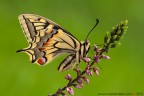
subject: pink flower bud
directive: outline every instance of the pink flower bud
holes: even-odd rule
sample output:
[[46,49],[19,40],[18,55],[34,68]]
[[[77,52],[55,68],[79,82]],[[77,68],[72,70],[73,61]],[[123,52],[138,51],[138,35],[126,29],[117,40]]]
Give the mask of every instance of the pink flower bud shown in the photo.
[[82,80],[80,79],[79,79],[76,81],[80,84],[82,84]]
[[87,70],[86,69],[86,73],[88,76],[92,76],[93,75],[92,72],[93,71]]
[[83,87],[79,84],[78,84],[74,87],[79,88]]
[[90,65],[86,66],[86,70],[90,70],[90,66],[88,66]]
[[99,50],[98,47],[94,44],[94,52],[95,50],[98,54]]
[[102,53],[102,58],[109,60],[110,58],[110,57],[103,54]]
[[67,74],[65,77],[65,79],[70,80],[72,79],[70,74]]
[[91,62],[90,61],[90,58],[84,57],[83,60],[87,63]]
[[69,94],[74,95],[74,91],[73,88],[67,87],[66,90]]
[[84,76],[83,79],[88,85],[89,83],[89,79]]
[[77,72],[79,72],[81,70],[77,68],[72,69]]
[[99,56],[94,55],[94,60],[96,63],[100,62],[100,60]]
[[93,69],[94,73],[98,76],[99,76],[98,68],[96,67],[94,68]]

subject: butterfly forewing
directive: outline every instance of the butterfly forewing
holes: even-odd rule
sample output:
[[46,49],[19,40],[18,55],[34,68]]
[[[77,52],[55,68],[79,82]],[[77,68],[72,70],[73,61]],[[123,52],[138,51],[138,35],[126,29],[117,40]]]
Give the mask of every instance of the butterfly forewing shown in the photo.
[[59,26],[53,22],[49,20],[47,20],[43,17],[37,15],[31,14],[23,14],[18,17],[19,20],[24,33],[27,38],[28,42],[32,43],[35,37],[39,35],[40,35],[40,33],[44,35],[44,31],[47,29],[48,25],[50,25],[49,27],[49,31],[53,28],[51,27],[55,25]]
[[[23,50],[18,50],[18,52],[27,52],[30,57],[31,61],[42,65],[48,63],[52,60],[57,56],[64,53],[74,54],[74,55],[71,55],[64,60],[67,60],[62,62],[64,63],[61,63],[61,66],[64,66],[70,64],[68,60],[71,60],[71,62],[75,62],[76,60],[75,58],[74,60],[75,53],[76,55],[77,54],[80,48],[80,44],[78,40],[72,35],[68,32],[62,28],[57,24],[52,21],[45,18],[44,17],[32,14],[23,14],[18,17],[22,28],[24,33],[26,37],[28,42],[29,42],[29,47],[27,48],[21,49]],[[79,59],[79,56],[77,56],[78,58],[76,59]],[[60,68],[61,70],[63,69],[61,68]],[[69,68],[64,68],[67,69]]]

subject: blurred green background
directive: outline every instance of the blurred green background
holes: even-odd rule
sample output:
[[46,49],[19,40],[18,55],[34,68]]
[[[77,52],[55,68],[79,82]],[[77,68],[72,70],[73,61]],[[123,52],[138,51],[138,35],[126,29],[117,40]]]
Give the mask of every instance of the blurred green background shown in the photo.
[[[134,94],[137,92],[144,92],[144,61],[142,60],[144,57],[144,21],[144,0],[109,0],[105,1],[99,0],[70,0],[72,1],[64,0],[0,0],[0,45],[0,96],[46,96],[51,93],[53,93],[59,88],[65,85],[67,82],[63,77],[68,73],[74,74],[72,70],[61,73],[57,71],[57,67],[64,57],[57,58],[47,66],[39,66],[35,64],[30,63],[28,55],[23,53],[19,54],[16,53],[16,50],[29,46],[21,29],[20,25],[17,18],[19,14],[28,13],[32,13],[36,14],[41,15],[52,20],[56,22],[72,33],[74,36],[80,40],[84,40],[87,34],[92,27],[95,23],[95,19],[99,17],[100,22],[96,29],[92,32],[89,38],[92,45],[95,43],[97,44],[101,44],[106,31],[108,31],[122,20],[126,19],[129,21],[127,33],[121,41],[123,43],[120,47],[110,50],[109,56],[111,57],[111,61],[104,60],[100,63],[103,70],[100,70],[100,76],[89,77],[90,81],[90,85],[86,85],[81,89],[75,89],[75,96],[98,96],[98,93],[131,93],[135,96],[140,96]],[[84,64],[82,62],[81,66]]]

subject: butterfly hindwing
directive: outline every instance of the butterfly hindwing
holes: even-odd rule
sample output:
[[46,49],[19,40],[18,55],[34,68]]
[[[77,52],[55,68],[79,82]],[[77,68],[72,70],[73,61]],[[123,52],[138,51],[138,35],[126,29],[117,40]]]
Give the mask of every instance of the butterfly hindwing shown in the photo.
[[76,67],[73,65],[76,65],[76,55],[74,54],[70,54],[72,55],[68,55],[60,64],[58,68],[59,71],[62,71],[67,70],[73,67]]
[[75,49],[79,46],[75,45],[79,43],[77,42],[74,43],[73,40],[75,38],[72,38],[66,34],[61,30],[58,30],[58,33],[56,34],[51,38],[48,38],[50,39],[46,42],[42,44],[44,45],[40,48],[39,48],[41,52],[45,52],[45,56],[48,60],[48,62],[50,61],[57,56],[64,53],[75,54],[78,49]]
[[21,49],[23,50],[18,50],[18,52],[25,52],[29,55],[31,60],[33,63],[37,63],[42,65],[48,63],[56,57],[61,54],[65,53],[69,53],[70,54],[65,60],[67,61],[62,61],[66,64],[69,61],[75,62],[76,60],[77,59],[72,59],[79,50],[80,48],[80,44],[78,40],[68,32],[62,28],[57,24],[52,21],[45,18],[44,17],[32,14],[23,14],[19,16],[19,20],[24,33],[26,37],[29,44],[29,47],[27,48]]

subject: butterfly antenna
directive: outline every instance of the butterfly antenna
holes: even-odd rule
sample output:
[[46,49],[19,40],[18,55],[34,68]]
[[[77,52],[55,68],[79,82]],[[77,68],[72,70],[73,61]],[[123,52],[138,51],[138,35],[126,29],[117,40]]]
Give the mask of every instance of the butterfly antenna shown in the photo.
[[89,35],[98,24],[99,23],[99,19],[96,19],[96,23],[92,29],[91,29],[86,38],[86,41]]

